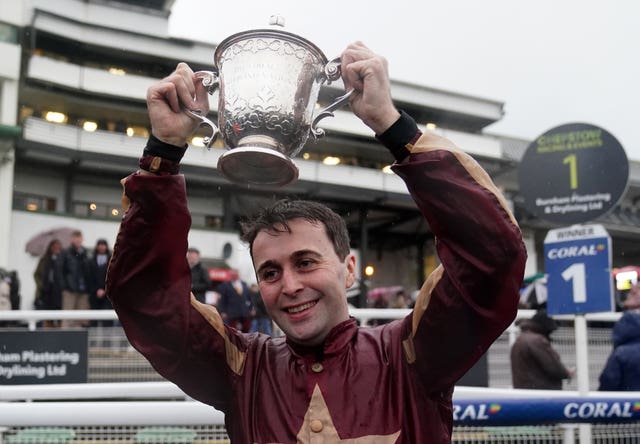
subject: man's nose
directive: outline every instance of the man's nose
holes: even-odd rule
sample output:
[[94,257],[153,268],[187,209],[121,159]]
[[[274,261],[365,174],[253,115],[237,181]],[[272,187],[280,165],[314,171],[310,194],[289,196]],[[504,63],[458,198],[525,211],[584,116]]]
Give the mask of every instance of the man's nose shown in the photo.
[[298,274],[291,270],[284,270],[282,277],[282,292],[289,296],[296,296],[304,288],[299,278]]

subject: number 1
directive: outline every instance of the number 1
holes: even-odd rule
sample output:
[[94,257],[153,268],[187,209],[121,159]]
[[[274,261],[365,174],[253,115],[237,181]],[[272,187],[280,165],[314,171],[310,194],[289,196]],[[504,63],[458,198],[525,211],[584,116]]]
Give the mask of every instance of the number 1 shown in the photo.
[[570,189],[574,190],[578,188],[577,165],[577,158],[575,154],[571,154],[563,159],[563,164],[569,164],[570,180]]
[[586,276],[584,263],[574,263],[562,272],[562,276],[565,281],[572,280],[573,298],[574,303],[582,303],[586,302]]

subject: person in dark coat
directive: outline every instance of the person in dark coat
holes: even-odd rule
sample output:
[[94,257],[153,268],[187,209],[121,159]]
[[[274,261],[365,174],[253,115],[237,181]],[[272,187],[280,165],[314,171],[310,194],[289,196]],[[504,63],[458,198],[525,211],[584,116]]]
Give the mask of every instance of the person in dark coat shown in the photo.
[[249,288],[251,295],[252,304],[254,309],[253,312],[253,317],[250,332],[260,332],[270,336],[273,334],[272,321],[267,311],[259,291],[259,288],[257,284],[252,284]]
[[599,378],[600,385],[598,390],[607,391],[640,391],[640,288],[636,285],[629,292],[623,306],[625,311],[620,319],[614,326],[612,333],[612,339],[614,348]]
[[[81,231],[77,230],[71,234],[71,244],[67,249],[63,250],[61,256],[60,279],[62,287],[62,310],[90,310],[89,295],[92,286],[91,265],[87,251],[83,246],[83,235]],[[62,320],[62,327],[88,326],[88,321]]]
[[[111,256],[111,252],[108,244],[105,239],[99,239],[94,248],[93,255],[90,260],[91,287],[90,298],[90,303],[91,309],[112,309],[111,303],[107,296],[105,283],[107,270]],[[96,325],[111,326],[115,323],[107,320],[108,321],[93,321],[92,324]]]
[[220,296],[217,305],[218,310],[225,324],[229,325],[243,332],[250,332],[254,310],[251,297],[251,292],[247,284],[239,278],[238,272],[235,269],[232,273],[232,280],[220,283],[216,289]]
[[192,282],[192,287],[191,285],[192,292],[197,300],[202,303],[205,303],[206,293],[211,287],[211,281],[209,277],[208,270],[204,267],[200,261],[200,253],[198,249],[192,247],[187,250],[187,261],[191,270]]
[[558,390],[562,389],[562,381],[573,377],[574,370],[566,368],[562,362],[559,355],[551,343],[550,334],[557,329],[557,323],[547,315],[545,311],[538,311],[531,319],[522,321],[518,323],[521,333],[511,349],[512,382],[514,388]]
[[61,265],[60,256],[62,249],[62,243],[57,239],[53,239],[48,245],[45,253],[39,260],[33,275],[36,286],[36,291],[34,303],[35,308],[41,310],[60,310],[62,305],[62,285],[59,279],[60,275],[58,268]]

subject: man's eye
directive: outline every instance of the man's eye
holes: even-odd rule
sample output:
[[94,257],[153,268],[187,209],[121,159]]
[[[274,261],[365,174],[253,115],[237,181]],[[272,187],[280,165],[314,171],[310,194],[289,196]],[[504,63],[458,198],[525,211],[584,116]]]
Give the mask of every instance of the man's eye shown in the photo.
[[311,267],[315,263],[313,260],[309,259],[301,259],[298,263],[298,267],[303,268],[307,268]]
[[277,270],[265,270],[261,272],[260,277],[262,281],[272,281],[276,279],[278,274]]

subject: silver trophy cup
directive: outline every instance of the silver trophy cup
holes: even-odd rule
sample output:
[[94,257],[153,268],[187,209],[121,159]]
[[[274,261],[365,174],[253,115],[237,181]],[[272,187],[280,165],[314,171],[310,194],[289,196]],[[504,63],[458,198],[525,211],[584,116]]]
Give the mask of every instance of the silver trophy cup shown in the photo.
[[218,119],[217,126],[196,110],[186,110],[190,116],[211,128],[213,134],[204,140],[205,145],[210,146],[219,133],[228,149],[219,159],[217,167],[226,178],[233,182],[245,185],[263,185],[284,186],[298,179],[298,169],[291,159],[300,152],[310,135],[315,139],[322,137],[325,132],[316,126],[322,118],[333,115],[332,111],[346,103],[352,91],[340,97],[326,108],[313,115],[321,86],[341,78],[341,65],[339,59],[328,61],[323,52],[311,42],[295,34],[275,29],[255,29],[232,35],[218,45],[214,55],[214,71],[198,71],[196,75],[212,95],[219,88]]

